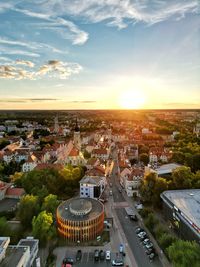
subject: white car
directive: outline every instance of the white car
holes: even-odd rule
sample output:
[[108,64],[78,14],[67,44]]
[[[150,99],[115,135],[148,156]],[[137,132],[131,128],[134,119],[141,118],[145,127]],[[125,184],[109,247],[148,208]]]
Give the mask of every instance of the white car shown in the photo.
[[111,260],[111,253],[108,249],[108,251],[106,251],[106,260],[109,260],[107,261]]

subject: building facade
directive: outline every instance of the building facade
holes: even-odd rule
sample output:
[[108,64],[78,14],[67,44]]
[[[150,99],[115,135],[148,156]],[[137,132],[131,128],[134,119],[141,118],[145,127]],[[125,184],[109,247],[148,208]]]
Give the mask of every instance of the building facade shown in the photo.
[[63,237],[68,241],[75,242],[83,242],[96,239],[102,233],[104,226],[104,207],[102,203],[94,199],[88,198],[87,199],[83,198],[78,198],[76,199],[70,199],[60,204],[57,209],[57,228],[59,233]]

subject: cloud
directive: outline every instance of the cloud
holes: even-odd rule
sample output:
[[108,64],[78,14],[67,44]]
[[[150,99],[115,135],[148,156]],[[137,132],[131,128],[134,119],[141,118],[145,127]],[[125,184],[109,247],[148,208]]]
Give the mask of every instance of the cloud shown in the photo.
[[88,104],[91,103],[96,103],[97,101],[90,100],[86,100],[78,101],[74,100],[76,101],[66,101],[69,103],[84,103],[82,104],[86,103]]
[[168,19],[169,18],[175,16],[177,20],[184,17],[186,13],[194,13],[198,12],[199,6],[199,0],[167,0],[163,1],[157,0],[122,0],[124,1],[118,0],[75,0],[77,1],[66,0],[54,1],[56,0],[42,1],[39,8],[41,12],[47,10],[49,15],[55,16],[59,16],[68,14],[85,20],[93,23],[105,21],[109,26],[116,26],[119,28],[125,28],[130,23],[141,21],[151,25]]
[[58,101],[61,99],[53,98],[3,98],[5,99],[0,99],[0,102],[3,103],[20,103],[35,102],[45,102]]
[[46,23],[42,23],[42,22],[38,23],[34,23],[35,28],[50,30],[54,31],[58,33],[65,39],[71,40],[73,44],[77,45],[81,45],[85,43],[88,39],[88,33],[82,30],[76,25],[71,21],[65,19],[58,16],[52,16],[48,14],[41,13],[35,12],[29,10],[18,8],[13,8],[13,10],[23,14],[37,19],[46,21]]
[[[46,64],[42,65],[38,68],[34,67],[35,66],[33,62],[29,61],[19,60],[19,59],[12,64],[14,65],[0,65],[0,78],[5,79],[17,79],[15,80],[28,79],[33,80],[47,76],[51,78],[67,79],[68,78],[73,74],[77,74],[82,70],[82,66],[77,63],[59,61],[57,60],[49,60]],[[27,71],[27,67],[29,68]]]
[[19,59],[14,62],[18,65],[23,65],[27,66],[31,68],[32,68],[36,65],[32,62],[30,61],[21,60]]
[[184,108],[182,109],[187,108],[192,108],[190,109],[194,108],[198,108],[199,110],[200,106],[200,100],[199,103],[193,103],[195,102],[187,103],[179,103],[181,102],[177,103],[163,103],[163,107],[164,106],[168,108]]

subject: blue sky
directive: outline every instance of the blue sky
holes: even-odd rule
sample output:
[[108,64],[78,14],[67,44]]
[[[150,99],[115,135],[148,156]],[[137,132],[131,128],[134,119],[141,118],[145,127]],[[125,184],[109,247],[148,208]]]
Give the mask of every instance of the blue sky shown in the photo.
[[131,91],[130,98],[137,98],[129,101],[135,101],[142,97],[144,101],[142,108],[200,108],[200,8],[198,0],[169,0],[165,1],[154,0],[47,0],[24,1],[20,0],[0,1],[0,109],[59,109],[122,108],[126,106],[120,105],[120,99],[127,91]]

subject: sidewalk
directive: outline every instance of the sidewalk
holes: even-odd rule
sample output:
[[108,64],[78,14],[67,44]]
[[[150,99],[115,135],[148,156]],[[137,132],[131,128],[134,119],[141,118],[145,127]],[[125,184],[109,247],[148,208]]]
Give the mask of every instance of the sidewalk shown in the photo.
[[110,197],[109,202],[107,202],[105,209],[108,217],[113,217],[113,227],[110,232],[111,240],[110,244],[106,245],[107,246],[108,246],[110,245],[110,249],[113,251],[119,251],[119,246],[121,243],[124,244],[125,248],[126,256],[126,264],[127,264],[131,267],[138,267],[134,256],[131,249],[130,248],[127,240],[123,230],[121,224],[118,219],[114,206],[113,197]]

